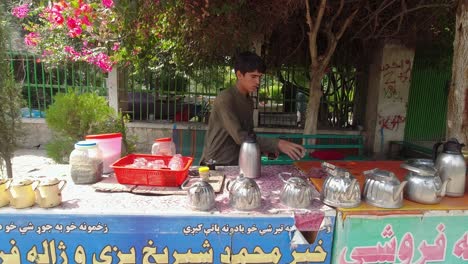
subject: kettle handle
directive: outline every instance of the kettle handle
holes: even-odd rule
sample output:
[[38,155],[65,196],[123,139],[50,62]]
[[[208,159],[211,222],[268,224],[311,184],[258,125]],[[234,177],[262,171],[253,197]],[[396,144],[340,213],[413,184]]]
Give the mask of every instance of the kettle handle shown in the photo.
[[434,144],[432,154],[432,158],[434,162],[436,161],[438,153],[438,150],[439,146],[443,144],[443,142],[438,142]]
[[366,176],[369,174],[375,173],[377,169],[375,168],[373,169],[364,171],[363,174]]
[[59,186],[61,182],[62,184],[61,188],[60,186],[59,189],[61,192],[65,186],[67,182],[66,180],[60,180],[59,184]]
[[189,190],[187,189],[191,188],[186,186],[189,182],[191,178],[190,177],[186,177],[188,178],[185,180],[184,181],[181,185],[181,189],[184,190]]
[[288,172],[280,172],[279,174],[278,172],[278,177],[285,183],[286,183],[288,182],[284,179],[283,175],[286,175],[290,177],[292,176],[292,173]]
[[230,187],[232,182],[231,180],[227,180],[226,183],[226,188],[229,193],[231,191]]
[[35,191],[39,185],[40,183],[40,181],[36,180],[34,180],[32,184],[32,188],[34,192]]
[[6,191],[10,188],[12,180],[11,179],[7,179],[5,183],[5,191]]

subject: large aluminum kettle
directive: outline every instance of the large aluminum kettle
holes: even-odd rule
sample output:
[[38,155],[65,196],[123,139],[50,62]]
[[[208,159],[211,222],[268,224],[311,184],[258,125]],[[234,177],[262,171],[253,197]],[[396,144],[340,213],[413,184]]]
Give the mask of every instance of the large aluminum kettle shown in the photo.
[[376,168],[371,170],[365,171],[363,173],[366,177],[363,193],[363,197],[365,198],[366,202],[374,206],[384,208],[398,208],[402,207],[403,203],[403,191],[407,181],[400,182],[393,172],[387,171]]
[[226,187],[229,192],[230,205],[234,208],[238,210],[245,210],[243,211],[253,210],[261,206],[261,192],[259,187],[257,183],[253,179],[247,178],[241,174],[234,180],[227,180]]
[[196,182],[190,186],[187,186],[189,181],[189,177],[182,185],[181,187],[183,190],[187,190],[187,197],[189,205],[192,210],[205,211],[209,211],[215,207],[215,192],[213,188],[207,179],[202,179]]
[[429,159],[409,159],[399,166],[409,171],[404,178],[407,182],[404,193],[406,198],[415,202],[426,204],[437,204],[446,194],[446,189],[450,179],[447,179],[442,182],[441,178],[439,177],[438,172],[434,167],[433,161]]
[[[443,182],[450,179],[449,183],[447,184],[446,193],[447,196],[458,197],[463,196],[465,192],[466,170],[467,166],[464,158],[462,154],[462,149],[465,145],[458,142],[457,138],[451,138],[444,142],[439,142],[433,145],[433,159],[435,164],[435,168],[437,169],[440,176]],[[442,152],[438,154],[438,150],[441,145],[443,146]]]
[[328,175],[324,182],[322,187],[321,198],[322,202],[330,206],[337,207],[346,208],[350,208],[359,206],[361,201],[361,194],[360,187],[355,178],[351,173],[344,169],[336,167],[332,164],[326,162],[322,162],[322,168],[326,171]]
[[[314,198],[314,189],[310,183],[306,179],[298,177],[292,177],[292,174],[287,172],[282,172],[277,175],[284,183],[284,185],[280,193],[280,201],[285,205],[289,207],[296,208],[308,208]],[[284,180],[286,176],[289,180]]]
[[240,174],[242,174],[246,177],[251,178],[256,178],[260,177],[261,173],[261,154],[259,146],[257,142],[255,134],[251,131],[245,139],[241,146],[239,156],[239,162]]

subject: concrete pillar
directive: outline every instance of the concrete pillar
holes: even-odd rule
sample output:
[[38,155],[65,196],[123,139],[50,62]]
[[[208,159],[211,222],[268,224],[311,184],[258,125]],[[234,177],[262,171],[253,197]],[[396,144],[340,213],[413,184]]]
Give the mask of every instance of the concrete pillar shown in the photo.
[[114,67],[111,72],[108,73],[108,77],[106,80],[106,84],[108,91],[108,96],[109,106],[111,106],[117,112],[119,111],[119,107],[118,88],[118,72],[117,67]]
[[366,126],[368,134],[367,147],[370,153],[376,158],[384,158],[389,146],[389,141],[399,141],[404,139],[404,134],[410,81],[414,57],[415,50],[395,42],[386,42],[376,49],[369,70],[369,87],[367,97]]

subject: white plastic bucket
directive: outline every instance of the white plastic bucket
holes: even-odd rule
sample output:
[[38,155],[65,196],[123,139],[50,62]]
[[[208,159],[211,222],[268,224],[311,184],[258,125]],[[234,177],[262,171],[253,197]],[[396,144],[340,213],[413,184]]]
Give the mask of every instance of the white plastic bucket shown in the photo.
[[113,172],[113,170],[110,166],[121,157],[122,136],[121,133],[107,133],[109,134],[104,134],[88,135],[85,137],[86,141],[92,141],[96,142],[98,146],[102,153],[103,163],[103,173],[107,174]]

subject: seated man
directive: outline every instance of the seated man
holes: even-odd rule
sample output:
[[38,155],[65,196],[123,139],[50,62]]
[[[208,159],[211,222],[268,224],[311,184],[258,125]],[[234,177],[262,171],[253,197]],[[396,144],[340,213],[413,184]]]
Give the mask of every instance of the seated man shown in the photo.
[[[266,66],[260,57],[251,52],[242,52],[236,59],[234,68],[237,80],[236,85],[220,92],[215,101],[210,115],[207,132],[206,132],[203,152],[201,162],[203,164],[210,160],[215,160],[217,165],[238,165],[240,147],[249,132],[253,131],[253,101],[250,94],[259,88],[261,77],[266,70]],[[260,136],[257,140],[262,152],[276,153],[280,151],[286,154],[294,160],[298,160],[306,154],[303,146],[284,140],[278,139],[262,138]]]

